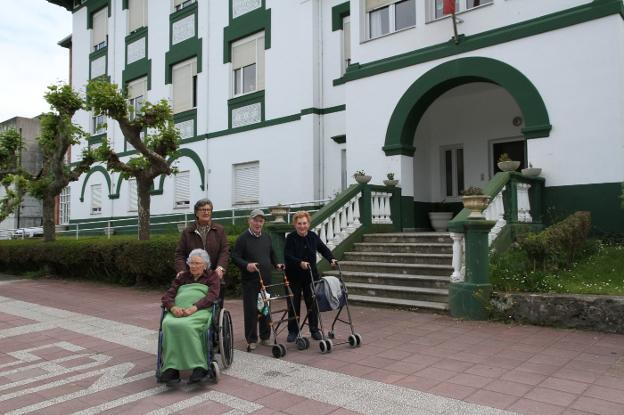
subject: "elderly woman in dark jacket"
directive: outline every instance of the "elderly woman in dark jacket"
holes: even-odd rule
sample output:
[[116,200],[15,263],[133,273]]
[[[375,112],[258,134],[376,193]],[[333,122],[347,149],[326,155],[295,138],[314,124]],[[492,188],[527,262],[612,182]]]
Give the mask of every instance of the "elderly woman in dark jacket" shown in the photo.
[[301,294],[303,294],[307,309],[310,332],[313,339],[321,340],[322,336],[318,328],[318,321],[312,296],[310,272],[316,282],[319,278],[318,271],[316,265],[316,256],[318,252],[335,267],[336,261],[328,247],[322,241],[317,234],[309,230],[311,217],[307,211],[297,211],[293,217],[293,224],[296,230],[287,235],[284,250],[286,273],[289,279],[293,295],[294,310],[289,307],[288,342],[294,342],[297,335],[297,321],[294,317],[300,315]]
[[[183,272],[189,270],[186,261],[190,252],[195,249],[204,249],[209,255],[211,264],[210,269],[214,270],[224,286],[224,277],[227,267],[229,259],[229,244],[223,226],[215,223],[212,220],[213,205],[211,200],[205,198],[197,201],[194,206],[194,213],[196,217],[196,221],[187,226],[182,232],[175,253],[175,267],[178,277]],[[225,290],[222,285],[220,292],[221,307],[223,305],[223,301]]]
[[195,249],[190,252],[187,261],[190,271],[183,271],[173,282],[162,298],[162,304],[170,312],[165,315],[162,324],[163,337],[162,352],[162,362],[160,382],[169,383],[179,382],[180,377],[179,370],[193,370],[188,383],[199,382],[208,375],[208,363],[206,359],[206,347],[204,333],[211,320],[212,312],[211,305],[219,298],[220,286],[220,280],[216,273],[210,269],[210,259],[206,251],[202,249]]

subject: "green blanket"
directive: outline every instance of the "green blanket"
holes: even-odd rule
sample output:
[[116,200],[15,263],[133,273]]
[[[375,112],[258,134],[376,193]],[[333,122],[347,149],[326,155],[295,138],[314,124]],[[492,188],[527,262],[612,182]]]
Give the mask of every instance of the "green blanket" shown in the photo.
[[[207,329],[212,316],[211,309],[202,309],[189,316],[176,318],[171,312],[167,313],[162,323],[163,335],[163,346],[162,355],[163,359],[162,370],[172,368],[180,370],[188,370],[200,367],[207,369],[206,349],[207,345],[204,340],[204,333]],[[208,286],[196,283],[179,286],[175,301],[176,306],[183,308],[189,307],[208,294]]]

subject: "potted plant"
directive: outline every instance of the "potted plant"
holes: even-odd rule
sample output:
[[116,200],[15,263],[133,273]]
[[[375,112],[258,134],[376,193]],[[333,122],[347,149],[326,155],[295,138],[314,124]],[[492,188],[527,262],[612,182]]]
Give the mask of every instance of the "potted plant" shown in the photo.
[[387,174],[387,180],[385,180],[383,181],[384,185],[391,187],[393,187],[397,185],[399,181],[395,179],[394,178],[394,173],[390,172],[388,173]]
[[448,229],[448,223],[452,218],[453,214],[445,199],[439,202],[433,203],[431,207],[431,211],[428,213],[431,225],[435,232],[446,232]]
[[520,161],[513,161],[509,156],[507,153],[502,153],[504,154],[501,154],[498,160],[497,167],[502,171],[514,171],[518,169],[520,165]]
[[483,219],[484,217],[482,213],[485,208],[487,207],[490,197],[484,194],[482,189],[476,186],[471,186],[462,192],[462,197],[463,203],[465,208],[470,209],[471,213],[468,217],[470,219]]
[[528,177],[538,177],[541,173],[542,168],[539,168],[533,167],[531,163],[529,163],[529,167],[527,168],[521,169],[521,172],[523,176]]
[[357,170],[353,175],[353,176],[356,181],[357,182],[361,184],[365,184],[369,182],[372,178],[372,176],[366,174],[364,170]]
[[288,213],[288,208],[280,203],[277,205],[269,208],[270,213],[273,217],[274,218],[273,223],[285,223],[285,219],[284,218]]

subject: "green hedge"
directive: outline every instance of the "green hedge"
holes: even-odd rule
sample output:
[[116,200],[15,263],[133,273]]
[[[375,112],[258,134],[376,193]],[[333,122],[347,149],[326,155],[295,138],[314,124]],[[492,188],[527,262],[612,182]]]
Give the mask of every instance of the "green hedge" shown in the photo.
[[562,221],[555,224],[538,233],[530,233],[518,237],[518,243],[507,251],[493,255],[490,262],[491,280],[495,290],[534,292],[550,291],[550,287],[546,281],[548,276],[571,268],[579,259],[584,258],[596,252],[597,248],[597,242],[587,240],[591,227],[591,216],[589,212],[576,212]]
[[[40,240],[22,240],[0,241],[0,272],[22,274],[31,272],[50,274],[64,278],[85,279],[127,285],[139,285],[159,288],[167,286],[175,275],[174,264],[174,252],[179,238],[178,234],[154,236],[150,241],[139,241],[134,237],[118,236],[110,239],[102,238],[78,239],[62,239],[46,243]],[[238,295],[240,291],[239,269],[230,263],[225,277],[228,283],[226,295]],[[229,243],[233,247],[236,236],[228,236]]]

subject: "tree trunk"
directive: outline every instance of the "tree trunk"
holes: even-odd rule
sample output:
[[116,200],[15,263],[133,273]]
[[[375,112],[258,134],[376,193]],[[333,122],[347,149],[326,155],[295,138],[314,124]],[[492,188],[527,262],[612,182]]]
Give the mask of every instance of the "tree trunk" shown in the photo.
[[55,196],[48,194],[46,194],[43,199],[42,204],[44,242],[54,241],[56,236],[55,233],[56,230],[55,225],[55,220],[54,216],[55,210]]
[[138,240],[150,240],[150,201],[151,203],[150,191],[153,183],[153,179],[145,179],[137,178],[138,213]]

